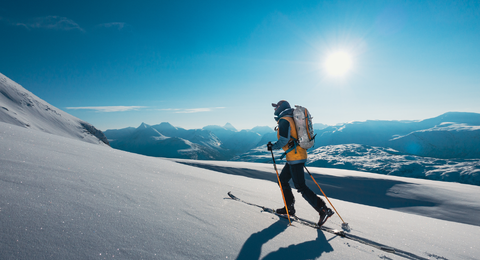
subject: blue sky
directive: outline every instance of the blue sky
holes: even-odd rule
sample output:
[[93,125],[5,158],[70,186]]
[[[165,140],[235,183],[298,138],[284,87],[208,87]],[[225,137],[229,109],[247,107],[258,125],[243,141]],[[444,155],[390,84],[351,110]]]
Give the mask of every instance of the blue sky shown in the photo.
[[[229,122],[239,129],[247,129],[260,125],[275,125],[271,103],[282,99],[308,107],[316,123],[332,124],[363,120],[415,120],[433,117],[449,111],[480,112],[480,1],[117,1],[18,1],[3,2],[0,8],[0,72],[51,104],[104,130],[165,122],[188,129]],[[351,57],[352,68],[342,76],[330,76],[323,65],[327,57],[337,51],[346,52]]]

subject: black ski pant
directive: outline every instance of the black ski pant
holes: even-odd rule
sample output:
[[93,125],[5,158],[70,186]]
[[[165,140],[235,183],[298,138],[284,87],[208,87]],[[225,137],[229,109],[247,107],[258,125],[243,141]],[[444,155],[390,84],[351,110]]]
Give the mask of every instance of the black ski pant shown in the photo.
[[290,164],[287,162],[283,168],[279,176],[285,198],[287,204],[290,208],[290,205],[294,204],[294,196],[290,185],[288,180],[292,179],[294,186],[297,190],[302,196],[314,209],[318,211],[321,207],[325,206],[325,202],[320,198],[306,185],[305,178],[304,167],[304,163]]

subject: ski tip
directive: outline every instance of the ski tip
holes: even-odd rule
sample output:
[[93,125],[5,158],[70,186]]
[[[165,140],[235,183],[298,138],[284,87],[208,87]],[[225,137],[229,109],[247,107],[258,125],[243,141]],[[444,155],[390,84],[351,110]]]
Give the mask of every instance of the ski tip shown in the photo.
[[228,193],[227,193],[230,198],[236,200],[236,198],[231,192],[230,190]]

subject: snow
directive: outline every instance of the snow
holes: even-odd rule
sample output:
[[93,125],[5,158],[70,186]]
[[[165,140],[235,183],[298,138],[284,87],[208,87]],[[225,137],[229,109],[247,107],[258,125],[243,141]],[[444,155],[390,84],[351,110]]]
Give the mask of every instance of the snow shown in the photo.
[[479,158],[480,152],[480,126],[472,126],[465,124],[458,124],[449,122],[445,122],[438,126],[427,129],[412,132],[407,135],[394,138],[390,141],[390,147],[411,154],[440,158]]
[[47,103],[7,77],[0,73],[0,122],[4,122],[19,126],[25,127],[42,131],[49,133],[63,136],[97,144],[108,144],[107,139],[102,132],[88,123],[70,115]]
[[[262,213],[258,209],[226,198],[228,190],[244,200],[272,207],[280,207],[282,202],[278,185],[271,179],[276,177],[271,164],[238,162],[182,160],[176,161],[139,155],[5,123],[0,123],[0,221],[0,259],[222,259],[402,259],[397,256],[362,244],[300,225],[288,226],[288,222],[268,213]],[[350,233],[430,259],[476,259],[479,255],[480,224],[478,219],[480,187],[469,185],[381,175],[347,170],[309,167],[343,218],[353,229]],[[297,195],[297,215],[314,220],[319,216]],[[439,214],[465,215],[458,223],[452,215],[448,221],[430,215]],[[341,220],[335,214],[325,225],[339,229]],[[399,200],[414,202],[405,204],[400,208],[387,208],[387,204],[399,205]],[[412,205],[424,205],[420,211],[415,211]],[[241,176],[248,172],[250,177]]]

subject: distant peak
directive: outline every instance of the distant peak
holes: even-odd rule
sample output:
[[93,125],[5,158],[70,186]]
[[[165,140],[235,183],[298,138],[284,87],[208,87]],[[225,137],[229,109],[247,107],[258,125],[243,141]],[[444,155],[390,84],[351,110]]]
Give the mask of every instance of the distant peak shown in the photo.
[[149,127],[151,126],[143,122],[142,123],[137,129],[144,129]]
[[227,122],[224,126],[225,129],[234,131],[236,132],[237,130],[232,124],[228,123]]
[[163,122],[158,125],[158,126],[166,128],[168,127],[169,128],[176,128],[168,122]]

